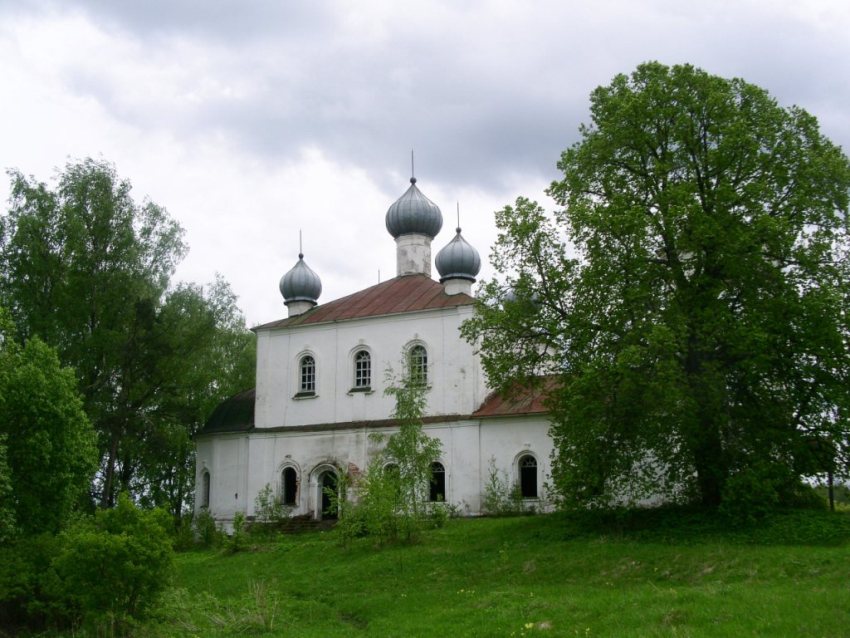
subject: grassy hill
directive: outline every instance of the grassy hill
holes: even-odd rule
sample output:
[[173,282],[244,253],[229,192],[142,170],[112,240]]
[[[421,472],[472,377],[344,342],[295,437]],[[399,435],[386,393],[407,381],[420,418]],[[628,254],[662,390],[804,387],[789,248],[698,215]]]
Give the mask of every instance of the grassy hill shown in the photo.
[[233,554],[213,550],[180,553],[176,581],[158,618],[144,627],[142,634],[169,636],[738,636],[850,636],[850,513],[798,512],[779,515],[756,527],[734,529],[698,514],[656,512],[609,518],[550,516],[449,521],[444,528],[425,532],[420,543],[376,549],[371,539],[359,539],[346,549],[336,542],[335,532],[313,533],[248,544],[246,550]]

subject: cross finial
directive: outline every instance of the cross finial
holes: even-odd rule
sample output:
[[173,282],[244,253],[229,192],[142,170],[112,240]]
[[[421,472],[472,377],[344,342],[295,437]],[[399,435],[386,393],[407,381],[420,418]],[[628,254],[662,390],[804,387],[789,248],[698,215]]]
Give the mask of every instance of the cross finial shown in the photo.
[[411,176],[410,180],[411,184],[415,184],[416,182],[415,174],[414,159],[414,149],[411,149]]
[[299,259],[303,259],[303,248],[302,233],[301,229],[299,229]]
[[457,210],[457,224],[456,231],[458,234],[462,231],[461,230],[459,219],[459,202],[460,201],[456,202]]

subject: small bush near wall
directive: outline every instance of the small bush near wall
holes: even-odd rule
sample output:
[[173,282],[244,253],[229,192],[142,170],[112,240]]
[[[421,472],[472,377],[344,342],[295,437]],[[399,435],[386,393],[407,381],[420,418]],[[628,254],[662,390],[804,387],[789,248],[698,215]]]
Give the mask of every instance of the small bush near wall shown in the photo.
[[487,484],[485,486],[482,508],[484,513],[494,516],[512,516],[526,512],[519,486],[511,485],[506,472],[501,472],[496,468],[495,458],[491,458],[489,463]]
[[225,550],[229,553],[235,553],[244,548],[246,540],[246,518],[243,512],[236,512],[232,522],[232,530],[230,535],[226,537],[224,542]]
[[254,501],[255,520],[249,527],[249,532],[255,536],[267,536],[273,534],[280,526],[281,522],[288,518],[291,511],[290,507],[282,503],[271,484],[267,483],[258,493]]
[[222,542],[223,535],[209,509],[204,509],[196,515],[193,521],[193,528],[197,542],[203,547],[208,548],[218,545]]

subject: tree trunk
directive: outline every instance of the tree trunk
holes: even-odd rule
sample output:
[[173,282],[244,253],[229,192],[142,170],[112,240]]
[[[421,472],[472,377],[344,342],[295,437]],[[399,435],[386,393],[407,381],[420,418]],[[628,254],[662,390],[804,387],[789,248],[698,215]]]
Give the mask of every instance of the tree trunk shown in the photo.
[[724,380],[710,373],[710,357],[705,354],[707,349],[698,335],[703,331],[692,325],[689,336],[687,357],[685,361],[685,371],[693,400],[695,413],[691,416],[694,429],[690,436],[694,465],[696,472],[701,504],[705,507],[717,507],[721,501],[726,472],[720,422],[725,412],[723,402],[724,390],[718,387]]
[[107,457],[107,462],[104,474],[104,483],[103,492],[101,496],[101,508],[110,508],[114,505],[113,490],[115,471],[115,465],[117,457],[118,443],[118,437],[113,433],[110,444],[110,448]]
[[710,417],[700,419],[700,439],[694,450],[694,459],[701,504],[705,507],[713,508],[719,506],[722,499],[722,492],[725,475],[722,456],[722,445],[714,423]]

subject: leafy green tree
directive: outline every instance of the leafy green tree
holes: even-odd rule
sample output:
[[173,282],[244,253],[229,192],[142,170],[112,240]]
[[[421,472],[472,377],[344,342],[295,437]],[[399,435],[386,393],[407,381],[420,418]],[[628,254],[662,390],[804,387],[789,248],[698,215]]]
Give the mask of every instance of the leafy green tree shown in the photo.
[[8,461],[6,442],[6,434],[0,435],[0,545],[13,538],[17,530],[13,497],[13,488],[11,470]]
[[12,171],[11,206],[0,233],[0,290],[24,339],[37,335],[58,349],[63,362],[76,368],[87,412],[98,432],[101,453],[102,503],[111,505],[116,491],[116,472],[132,470],[122,465],[122,443],[134,436],[144,418],[143,406],[151,387],[139,381],[143,376],[141,354],[136,346],[150,326],[176,264],[186,251],[180,226],[160,207],[148,200],[139,206],[132,200],[130,182],[119,179],[112,165],[90,159],[68,164],[60,175],[56,190]]
[[192,437],[203,425],[207,417],[221,400],[253,385],[255,370],[255,337],[244,328],[244,318],[236,305],[236,298],[227,283],[220,277],[209,287],[182,284],[168,294],[158,312],[144,348],[150,357],[148,381],[156,390],[147,403],[148,417],[144,430],[124,447],[127,460],[121,467],[131,467],[135,460],[136,471],[122,479],[121,484],[139,496],[143,503],[168,509],[176,517],[180,517],[191,503],[194,481],[194,446]]
[[66,165],[55,189],[13,171],[10,213],[0,220],[0,301],[9,307],[22,338],[39,337],[57,349],[63,363],[76,369],[86,411],[97,432],[101,462],[95,490],[102,505],[112,505],[119,490],[128,490],[147,503],[166,506],[177,516],[186,508],[192,492],[193,434],[216,403],[224,397],[252,385],[254,345],[230,288],[220,277],[208,289],[193,285],[169,286],[176,265],[186,252],[182,230],[163,208],[147,200],[138,205],[131,197],[131,183],[118,177],[112,164],[89,159]]
[[[388,373],[389,384],[385,393],[395,399],[395,408],[391,416],[399,423],[399,430],[388,437],[377,434],[370,436],[374,444],[384,446],[370,462],[364,472],[355,476],[348,474],[341,474],[339,489],[327,492],[333,506],[339,513],[338,532],[343,543],[347,543],[353,537],[367,534],[377,538],[381,543],[394,541],[401,537],[408,541],[413,541],[425,524],[430,513],[427,501],[432,473],[432,464],[440,458],[441,441],[425,434],[421,423],[425,412],[427,387],[411,373],[412,367],[407,361],[403,376],[399,379]],[[357,495],[356,501],[347,499],[352,486]]]
[[383,463],[391,463],[395,469],[386,477],[393,483],[398,495],[399,512],[417,521],[422,516],[423,504],[427,497],[432,476],[433,463],[437,461],[441,452],[441,444],[439,440],[424,433],[422,422],[426,406],[426,387],[412,373],[412,367],[408,364],[407,370],[402,378],[388,385],[384,393],[394,398],[395,406],[392,416],[399,424],[399,431],[388,438],[382,453]]
[[749,484],[782,503],[817,463],[812,450],[832,449],[847,468],[850,395],[850,268],[847,216],[850,162],[819,130],[816,119],[798,107],[782,108],[763,90],[742,80],[717,78],[693,67],[647,63],[591,94],[591,124],[581,128],[581,140],[564,152],[558,165],[565,175],[548,192],[562,208],[551,214],[523,197],[497,214],[500,235],[492,255],[500,279],[483,285],[476,317],[463,327],[465,336],[479,343],[489,381],[509,393],[548,376],[556,456],[553,471],[555,485],[568,502],[587,505],[657,494],[691,496],[708,507],[733,499]]
[[[7,524],[14,520],[22,533],[57,532],[68,519],[74,508],[87,498],[91,479],[96,467],[95,434],[83,410],[73,371],[62,367],[55,352],[39,339],[32,339],[23,347],[17,344],[6,315],[0,307],[0,453],[0,467],[3,515]],[[7,528],[6,537],[10,537],[13,528]]]

